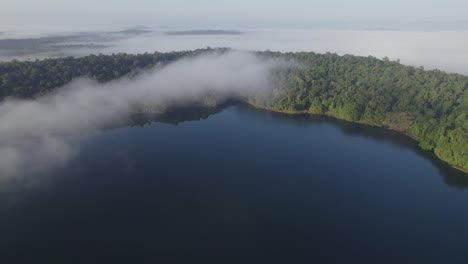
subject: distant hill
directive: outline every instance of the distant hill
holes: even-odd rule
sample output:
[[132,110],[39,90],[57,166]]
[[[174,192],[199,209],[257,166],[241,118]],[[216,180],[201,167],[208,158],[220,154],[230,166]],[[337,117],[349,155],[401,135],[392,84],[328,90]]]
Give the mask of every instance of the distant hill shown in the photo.
[[392,31],[395,30],[389,27],[367,27],[362,30],[367,31]]
[[133,35],[137,35],[149,33],[154,31],[150,29],[152,28],[138,25],[124,30],[118,31],[110,32],[111,34],[116,33],[120,34]]
[[139,30],[146,30],[151,31],[151,28],[144,26],[140,25],[136,25],[136,26],[130,28],[130,29]]
[[149,30],[135,29],[128,29],[126,30],[113,32],[111,33],[116,33],[130,35],[137,35],[149,33],[153,32]]
[[169,35],[239,35],[243,34],[243,32],[234,30],[186,30],[182,31],[167,31],[166,34]]

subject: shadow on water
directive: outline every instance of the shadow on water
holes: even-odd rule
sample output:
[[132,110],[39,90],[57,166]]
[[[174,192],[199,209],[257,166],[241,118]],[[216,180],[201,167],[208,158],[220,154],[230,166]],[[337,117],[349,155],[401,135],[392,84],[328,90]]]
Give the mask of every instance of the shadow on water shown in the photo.
[[212,115],[219,113],[229,105],[222,105],[224,106],[210,107],[197,107],[185,108],[172,111],[161,114],[156,115],[148,114],[140,114],[132,116],[132,125],[142,127],[151,123],[156,122],[167,124],[177,125],[184,122],[191,121],[200,121],[206,119]]
[[[237,107],[241,113],[246,112],[260,116],[271,118],[279,122],[288,123],[294,126],[306,126],[312,123],[332,125],[337,128],[344,134],[350,136],[356,136],[383,142],[390,142],[402,148],[407,149],[428,160],[439,170],[439,174],[447,185],[463,189],[468,187],[468,175],[451,167],[441,160],[437,158],[433,152],[422,150],[416,141],[407,136],[391,130],[360,124],[348,122],[331,117],[325,116],[301,114],[302,115],[295,115],[280,113],[257,109],[248,105],[230,102],[221,106],[213,107],[193,107],[180,109],[162,114],[140,114],[132,116],[131,126],[144,126],[155,122],[176,125],[189,121],[198,121],[206,119],[210,116],[221,112],[228,107],[233,106]],[[128,126],[128,124],[122,126]]]
[[126,119],[123,120],[119,123],[115,123],[108,127],[100,130],[103,131],[112,130],[116,129],[130,127],[142,127],[156,123],[160,123],[174,125],[176,126],[182,123],[190,121],[199,121],[204,120],[213,115],[222,112],[225,108],[233,105],[234,103],[229,102],[219,106],[210,107],[198,106],[194,106],[179,108],[162,113],[137,113],[132,115]]

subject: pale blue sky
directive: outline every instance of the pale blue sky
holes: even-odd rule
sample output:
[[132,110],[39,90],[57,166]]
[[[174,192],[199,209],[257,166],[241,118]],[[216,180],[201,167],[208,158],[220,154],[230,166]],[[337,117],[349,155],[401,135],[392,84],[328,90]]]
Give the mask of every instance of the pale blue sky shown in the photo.
[[317,24],[324,25],[346,26],[350,22],[360,26],[399,25],[416,21],[427,23],[437,22],[468,23],[468,0],[356,0],[352,1],[338,0],[240,0],[233,1],[221,0],[80,0],[2,0],[0,11],[0,25],[6,25],[10,26],[23,25],[102,26],[130,26],[140,24],[152,26],[213,27],[258,27],[282,27],[297,27]]

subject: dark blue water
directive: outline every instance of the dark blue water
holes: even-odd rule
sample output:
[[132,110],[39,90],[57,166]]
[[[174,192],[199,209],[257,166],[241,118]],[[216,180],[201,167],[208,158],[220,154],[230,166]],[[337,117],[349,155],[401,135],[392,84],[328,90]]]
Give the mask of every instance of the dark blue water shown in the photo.
[[34,182],[19,179],[2,188],[0,204],[0,263],[199,263],[203,262],[230,263],[468,263],[468,175],[447,167],[430,153],[418,150],[416,143],[404,136],[387,131],[321,117],[291,116],[260,111],[245,107],[230,107],[204,120],[185,122],[175,125],[155,123],[141,127],[120,128],[101,133],[83,143],[81,153],[64,168],[35,177]]

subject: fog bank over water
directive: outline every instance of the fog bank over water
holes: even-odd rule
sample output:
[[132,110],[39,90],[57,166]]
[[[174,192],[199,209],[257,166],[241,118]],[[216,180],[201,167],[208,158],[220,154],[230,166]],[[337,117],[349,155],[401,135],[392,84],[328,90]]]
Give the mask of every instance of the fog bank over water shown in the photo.
[[212,105],[221,104],[224,100],[237,95],[244,96],[253,93],[260,95],[272,87],[272,70],[278,67],[284,67],[289,65],[281,61],[260,59],[251,53],[243,52],[208,53],[191,59],[182,59],[163,67],[158,67],[151,71],[142,73],[135,79],[126,78],[102,84],[86,79],[77,80],[62,88],[56,93],[33,100],[20,100],[8,99],[0,104],[0,176],[11,176],[37,172],[55,166],[63,165],[79,151],[78,144],[73,144],[78,136],[85,135],[97,130],[125,122],[132,111],[141,111],[141,106],[149,107],[163,113],[168,108],[178,104],[185,105],[191,104]]
[[[368,30],[358,31],[344,30],[340,31],[275,29],[238,30],[244,34],[191,34],[187,35],[167,34],[166,30],[144,28],[151,31],[144,34],[128,34],[118,39],[106,39],[105,43],[93,33],[93,37],[81,38],[79,43],[69,42],[62,46],[60,52],[53,53],[23,54],[16,56],[1,49],[2,40],[13,36],[26,38],[27,32],[17,33],[0,29],[6,33],[0,36],[0,60],[9,60],[14,58],[29,59],[69,55],[82,56],[93,53],[99,53],[108,54],[121,52],[132,53],[179,51],[210,47],[228,47],[241,50],[267,50],[287,52],[308,51],[323,53],[330,52],[342,55],[349,54],[363,56],[375,56],[379,58],[388,57],[393,60],[400,59],[401,63],[418,67],[423,66],[427,69],[438,69],[468,75],[468,31],[410,31]],[[34,37],[38,37],[38,33],[30,34]],[[56,29],[52,32],[56,34],[60,30]],[[44,36],[49,34],[42,32]]]

